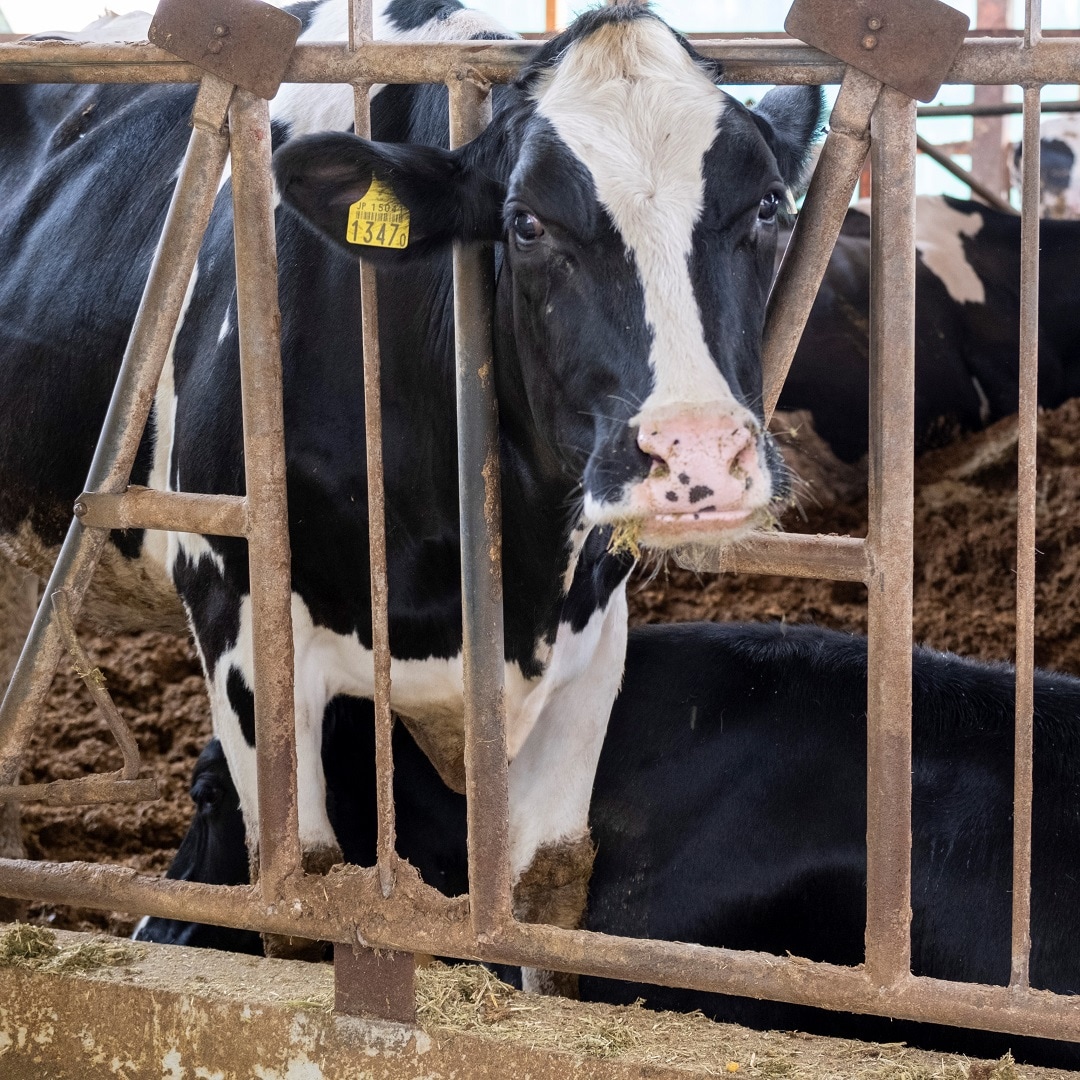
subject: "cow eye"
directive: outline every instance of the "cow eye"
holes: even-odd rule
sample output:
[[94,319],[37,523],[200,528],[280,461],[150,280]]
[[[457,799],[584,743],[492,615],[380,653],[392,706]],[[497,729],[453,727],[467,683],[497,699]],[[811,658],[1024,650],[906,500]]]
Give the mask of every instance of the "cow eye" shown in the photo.
[[515,235],[521,242],[528,243],[532,242],[543,236],[545,231],[543,226],[535,215],[524,211],[519,211],[513,218],[512,227]]
[[776,216],[780,203],[780,197],[774,192],[770,192],[762,198],[759,208],[758,220],[767,221],[772,221]]

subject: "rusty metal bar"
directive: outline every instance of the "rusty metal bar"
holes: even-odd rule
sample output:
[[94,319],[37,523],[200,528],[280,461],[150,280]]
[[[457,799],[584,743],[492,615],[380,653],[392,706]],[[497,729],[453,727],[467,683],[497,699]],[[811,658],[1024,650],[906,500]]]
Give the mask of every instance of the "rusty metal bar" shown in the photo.
[[105,719],[122,753],[123,766],[118,779],[130,781],[138,778],[142,765],[138,744],[105,687],[105,679],[99,668],[93,664],[78,638],[71,614],[69,594],[61,590],[51,595],[59,630],[74,664],[76,673],[84,682]]
[[5,786],[0,789],[0,801],[38,802],[55,807],[79,807],[102,804],[142,802],[156,800],[159,796],[158,786],[154,778],[132,779],[122,779],[116,774],[102,774],[68,780],[60,780],[44,783]]
[[[285,77],[285,82],[417,83],[446,81],[456,68],[467,64],[492,83],[510,81],[544,44],[538,41],[500,40],[450,43],[369,43],[351,53],[346,44],[301,44],[296,47]],[[199,82],[202,70],[154,46],[24,41],[0,45],[0,82]],[[994,85],[1003,82],[1070,84],[1080,66],[1080,37],[1046,37],[1028,49],[1020,36],[968,37],[945,81],[950,84]],[[694,48],[708,58],[723,61],[725,83],[782,83],[801,84],[840,83],[847,69],[834,58],[795,39],[710,39],[695,40]]]
[[[1015,727],[1011,985],[1028,986],[1030,949],[1031,869],[1035,613],[1035,549],[1036,537],[1039,313],[1040,153],[1025,153],[1023,159],[1021,240],[1020,339],[1018,421],[1017,542],[1015,693]],[[1039,86],[1024,87],[1024,146],[1038,147],[1040,136]],[[1028,0],[1027,29],[1038,33],[1038,9],[1032,18],[1032,0]]]
[[871,571],[868,587],[867,909],[866,966],[871,980],[882,988],[900,983],[910,972],[912,566],[914,463],[915,186],[914,181],[915,108],[912,100],[886,87],[872,118],[871,289],[870,327],[871,411],[869,467],[868,545]]
[[[393,793],[392,713],[391,708],[392,670],[389,631],[389,610],[383,458],[381,380],[377,270],[374,265],[360,261],[360,272],[368,505],[368,520],[374,685],[376,788],[377,812],[377,863],[383,896],[389,896],[394,888],[397,864],[395,807]],[[373,38],[372,0],[350,0],[350,46],[356,49]],[[371,136],[370,87],[364,83],[354,87],[355,131],[363,137]]]
[[814,578],[826,580],[866,582],[870,572],[865,541],[858,537],[799,534],[770,533],[749,539],[737,548],[723,549],[717,553],[714,563],[703,568],[707,571],[775,575]]
[[[1006,102],[1001,104],[987,105],[966,104],[956,105],[924,106],[917,107],[917,118],[922,119],[974,116],[997,116],[1021,114],[1023,110],[1022,102]],[[1068,113],[1080,111],[1080,100],[1043,101],[1041,107],[1043,114],[1052,113]]]
[[1000,211],[1014,215],[1018,212],[1007,200],[977,179],[972,173],[958,164],[947,154],[921,136],[916,136],[917,149],[970,188],[972,193],[992,207]]
[[0,894],[114,910],[136,911],[158,917],[224,924],[268,932],[344,942],[355,924],[376,947],[555,969],[859,1012],[1050,1038],[1080,1040],[1080,1014],[1074,997],[1030,989],[962,983],[908,976],[885,988],[871,981],[862,967],[844,967],[790,957],[677,943],[615,937],[536,924],[510,924],[494,942],[476,942],[459,903],[427,890],[411,910],[398,895],[393,903],[383,902],[375,873],[352,867],[326,878],[305,878],[295,883],[295,904],[267,907],[252,887],[225,887],[147,877],[128,868],[82,863],[40,864],[23,860],[0,859]]
[[294,653],[291,612],[291,554],[289,545],[277,265],[270,158],[271,142],[268,104],[251,93],[237,89],[230,112],[234,230],[248,535],[259,812],[259,885],[268,904],[280,894],[285,879],[301,868],[298,826],[294,692]]
[[870,115],[881,90],[881,83],[857,69],[848,68],[830,118],[830,129],[770,296],[762,342],[762,367],[764,416],[766,427],[771,418],[842,225],[869,148]]
[[[232,87],[209,75],[201,84],[193,113],[193,131],[125,353],[85,486],[87,490],[117,493],[125,489],[189,286],[228,150],[228,143],[222,131]],[[64,647],[49,598],[60,589],[69,593],[73,620],[78,617],[82,600],[108,535],[104,530],[86,530],[77,518],[73,518],[0,710],[0,784],[14,784],[24,748],[34,726]]]
[[[505,726],[499,437],[492,342],[494,303],[494,258],[491,246],[455,244],[453,256],[457,407],[458,470],[462,577],[464,717],[470,896],[473,929],[480,940],[490,937],[510,917],[511,895],[508,837],[508,788]],[[491,119],[489,86],[467,67],[449,82],[451,146],[459,146],[477,136]]]
[[75,513],[84,527],[110,529],[153,529],[179,531],[209,535],[242,537],[246,535],[247,521],[245,499],[239,496],[211,495],[182,492],[165,492],[138,486],[129,486],[125,492],[118,494],[83,492],[75,504]]

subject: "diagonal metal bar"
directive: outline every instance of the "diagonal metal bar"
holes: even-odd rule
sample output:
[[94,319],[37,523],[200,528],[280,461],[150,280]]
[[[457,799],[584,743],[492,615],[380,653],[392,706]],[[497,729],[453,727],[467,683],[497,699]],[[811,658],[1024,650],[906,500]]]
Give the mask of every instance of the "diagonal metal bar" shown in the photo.
[[[112,397],[85,486],[85,491],[119,493],[126,488],[160,377],[180,317],[228,151],[228,142],[223,129],[232,87],[211,75],[202,80],[193,113],[194,127]],[[0,784],[14,784],[24,750],[65,646],[50,602],[53,594],[62,590],[69,595],[72,619],[78,618],[82,601],[109,534],[103,530],[85,529],[78,518],[73,518],[0,711]]]
[[830,119],[830,131],[824,145],[769,300],[762,345],[764,420],[768,426],[847,212],[847,208],[865,162],[870,142],[870,118],[883,84],[851,66],[846,71]]

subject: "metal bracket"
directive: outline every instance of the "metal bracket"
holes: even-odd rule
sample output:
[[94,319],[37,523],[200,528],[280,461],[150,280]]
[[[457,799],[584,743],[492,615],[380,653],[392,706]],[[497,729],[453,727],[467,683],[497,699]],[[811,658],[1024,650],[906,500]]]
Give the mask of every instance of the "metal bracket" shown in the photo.
[[150,42],[226,81],[267,100],[274,97],[282,81],[302,26],[299,18],[259,0],[160,0],[148,32]]
[[381,951],[358,945],[352,946],[336,943],[334,947],[335,1011],[343,1014],[414,1025],[416,1018],[414,975],[416,970],[414,953],[385,950]]
[[967,15],[937,0],[818,0],[794,0],[785,23],[786,31],[907,95],[922,101],[932,101],[954,62],[970,25]]

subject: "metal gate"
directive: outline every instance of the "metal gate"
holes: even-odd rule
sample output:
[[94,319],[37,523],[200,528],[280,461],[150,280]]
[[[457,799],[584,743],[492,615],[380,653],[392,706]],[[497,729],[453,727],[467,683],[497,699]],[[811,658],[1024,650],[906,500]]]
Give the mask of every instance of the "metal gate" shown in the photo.
[[[1018,534],[1016,743],[1012,974],[1007,988],[914,977],[910,972],[911,663],[915,222],[914,209],[915,104],[912,96],[879,81],[878,56],[912,53],[865,0],[851,0],[842,13],[866,62],[846,64],[795,39],[695,41],[700,53],[722,61],[729,83],[841,83],[827,141],[770,305],[764,351],[767,412],[771,413],[867,152],[873,164],[870,496],[867,538],[768,535],[718,561],[721,569],[865,582],[869,607],[867,959],[856,968],[676,943],[620,938],[514,921],[507,844],[507,764],[504,750],[498,464],[489,332],[492,295],[490,250],[459,249],[454,257],[458,385],[470,894],[451,900],[426,885],[394,852],[386,569],[374,271],[362,271],[376,697],[379,829],[377,867],[339,867],[325,877],[302,873],[297,828],[289,569],[268,110],[263,97],[153,46],[36,42],[0,45],[0,82],[198,82],[191,141],[87,484],[0,716],[0,784],[13,784],[21,754],[110,528],[166,528],[248,538],[255,626],[255,701],[261,822],[259,883],[246,888],[153,879],[120,867],[0,860],[0,894],[207,922],[353,945],[336,951],[340,1000],[377,1015],[406,1020],[413,1014],[411,953],[420,952],[547,968],[1058,1039],[1080,1040],[1080,1010],[1071,999],[1028,986],[1032,727],[1039,154],[1024,157]],[[128,490],[130,471],[230,146],[232,152],[247,494],[244,498]],[[490,84],[509,80],[537,45],[505,41],[415,45],[372,42],[370,0],[352,0],[349,45],[303,44],[280,60],[287,82],[350,82],[356,89],[356,131],[369,131],[368,88],[377,83],[445,83],[454,146],[475,136],[488,119]],[[1025,144],[1038,146],[1040,86],[1075,81],[1080,67],[1080,37],[1040,39],[1039,0],[1028,0],[1023,36],[965,39],[947,75],[948,83],[1023,84]],[[6,789],[7,797],[32,795],[70,804],[146,796],[135,757],[121,778],[59,782],[46,790]],[[211,11],[203,40],[220,32]]]

